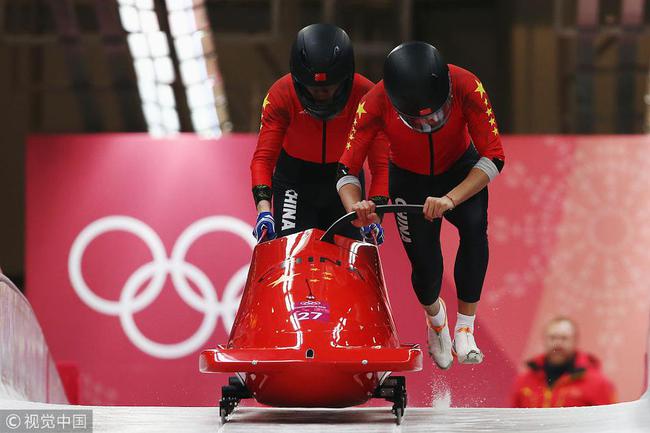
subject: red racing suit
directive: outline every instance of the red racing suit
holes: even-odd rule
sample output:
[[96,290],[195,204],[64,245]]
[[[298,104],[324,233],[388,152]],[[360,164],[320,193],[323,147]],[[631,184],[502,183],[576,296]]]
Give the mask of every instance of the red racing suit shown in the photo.
[[[320,164],[337,163],[341,157],[356,115],[360,99],[375,85],[361,74],[355,74],[352,90],[347,103],[343,110],[332,119],[326,121],[317,119],[308,114],[301,105],[294,88],[291,75],[287,74],[273,84],[263,102],[260,131],[257,145],[251,163],[252,186],[264,185],[271,186],[273,173],[279,156],[282,150],[291,157],[305,161]],[[373,177],[377,179],[377,185],[387,184],[387,161],[384,157],[388,146],[385,136],[380,134],[375,141],[375,145],[368,153],[369,164]],[[369,196],[380,195],[377,190],[370,189]],[[364,164],[361,160],[359,168]]]
[[[493,110],[482,84],[471,72],[457,66],[449,65],[451,81],[451,110],[447,121],[440,129],[430,133],[417,132],[405,124],[391,103],[385,90],[383,81],[374,86],[360,102],[356,118],[340,162],[338,188],[353,182],[367,155],[381,150],[385,152],[384,159],[389,160],[390,189],[385,177],[373,177],[371,189],[376,195],[389,196],[393,203],[424,204],[428,196],[442,197],[463,181],[473,167],[481,169],[492,179],[501,171],[505,158]],[[487,187],[446,214],[445,218],[458,229],[460,240],[454,272],[458,298],[468,303],[479,302],[489,258],[487,234],[487,214],[488,200]],[[430,222],[424,220],[421,215],[399,214],[395,221],[412,268],[411,282],[421,305],[430,305],[437,300],[441,287],[443,264],[440,242],[441,218]],[[379,132],[385,133],[389,141],[389,148],[377,149],[375,138]]]
[[615,403],[616,399],[614,387],[601,371],[599,361],[594,356],[584,353],[578,352],[572,369],[561,376],[549,387],[544,369],[544,355],[540,355],[527,363],[528,369],[517,378],[512,396],[512,406],[522,408],[568,407],[602,405]]
[[[382,149],[373,149],[374,138],[379,131],[384,131],[390,143],[389,155],[383,156],[399,168],[422,175],[437,175],[445,172],[463,156],[472,142],[480,155],[495,164],[497,169],[501,169],[505,158],[494,114],[490,102],[481,82],[470,72],[457,66],[449,64],[451,78],[452,92],[452,109],[447,122],[443,127],[432,133],[422,133],[414,131],[403,122],[390,102],[382,80],[362,99],[357,111],[358,115],[340,162],[349,169],[350,174],[356,175],[362,166],[367,154],[373,154]],[[377,184],[386,181],[386,177],[373,178],[371,190],[379,195],[388,196],[388,183]]]
[[[375,85],[360,74],[355,74],[347,103],[340,113],[328,120],[317,119],[305,111],[296,94],[291,75],[287,74],[273,84],[263,102],[259,138],[251,163],[251,169],[253,192],[256,202],[263,199],[272,200],[274,221],[280,226],[277,235],[282,236],[310,228],[326,229],[332,222],[346,213],[336,191],[336,178],[338,162],[349,138],[350,131],[357,115],[358,102]],[[388,144],[384,134],[372,138],[375,143],[368,154],[370,170],[378,186],[387,184],[388,162],[386,158]],[[358,230],[351,226],[349,230],[342,233],[349,237],[358,237]],[[371,188],[368,196],[381,195],[381,191]]]

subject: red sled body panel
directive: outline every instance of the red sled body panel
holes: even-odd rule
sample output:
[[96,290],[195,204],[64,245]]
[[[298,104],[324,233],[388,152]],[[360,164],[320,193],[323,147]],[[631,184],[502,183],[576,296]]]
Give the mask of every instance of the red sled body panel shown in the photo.
[[227,345],[204,351],[200,358],[200,371],[205,372],[237,372],[258,402],[274,406],[319,407],[345,407],[365,403],[388,374],[394,371],[419,371],[422,367],[422,353],[417,345],[400,345],[392,317],[377,249],[374,245],[336,236],[335,243],[321,241],[322,230],[312,229],[258,245],[254,251],[248,278],[239,309]]

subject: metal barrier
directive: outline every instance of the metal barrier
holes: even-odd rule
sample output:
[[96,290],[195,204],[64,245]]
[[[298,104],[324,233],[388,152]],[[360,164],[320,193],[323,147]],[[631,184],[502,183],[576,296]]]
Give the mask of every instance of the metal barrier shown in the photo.
[[28,301],[10,280],[0,273],[0,399],[6,399],[53,403],[68,403],[63,386],[55,365],[51,357],[40,326]]
[[645,382],[646,390],[641,399],[645,399],[650,400],[650,321],[649,326],[646,347],[646,365]]

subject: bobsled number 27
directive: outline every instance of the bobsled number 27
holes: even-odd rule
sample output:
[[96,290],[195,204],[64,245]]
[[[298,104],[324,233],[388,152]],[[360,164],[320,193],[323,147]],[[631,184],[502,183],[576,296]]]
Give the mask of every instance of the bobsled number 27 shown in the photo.
[[[266,405],[281,407],[320,407],[339,408],[362,404],[372,398],[383,398],[393,403],[393,410],[400,424],[406,405],[406,390],[404,377],[390,376],[390,372],[422,370],[422,353],[418,345],[403,345],[399,344],[376,245],[356,241],[333,234],[344,224],[348,224],[355,215],[349,214],[337,221],[326,233],[313,229],[260,244],[254,250],[247,281],[228,343],[203,352],[200,357],[200,370],[205,373],[224,372],[236,373],[222,389],[220,412],[223,422],[242,398],[253,398]],[[378,212],[421,210],[421,206],[378,206]]]

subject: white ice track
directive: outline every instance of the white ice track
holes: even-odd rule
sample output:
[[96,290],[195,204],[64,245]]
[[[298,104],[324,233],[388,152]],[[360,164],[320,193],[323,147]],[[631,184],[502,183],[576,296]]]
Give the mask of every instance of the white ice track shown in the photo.
[[[2,393],[6,387],[0,386],[0,409],[93,409],[93,432],[138,433],[150,432],[154,433],[251,432],[296,432],[305,433],[321,431],[352,432],[443,432],[447,433],[460,432],[482,433],[493,432],[508,432],[527,433],[531,432],[650,433],[650,390],[638,401],[595,407],[550,409],[456,408],[435,409],[427,408],[407,408],[402,425],[397,426],[389,407],[333,410],[283,409],[238,407],[223,426],[216,408],[204,407],[135,407],[75,406],[6,399],[16,393]],[[9,336],[22,332],[18,324],[27,321],[22,317],[11,313],[23,302],[28,305],[25,299],[17,294],[17,289],[7,290],[11,283],[0,274],[0,278],[8,284],[0,285],[0,305],[9,308],[9,297],[16,299],[11,311],[4,311],[0,318],[0,325],[11,332],[0,333],[4,347],[0,354],[8,359],[0,359],[0,364],[17,356],[16,339]],[[13,380],[28,392],[39,384]],[[0,385],[11,385],[12,381],[5,382],[7,371],[0,375]],[[41,334],[37,323],[34,330]],[[0,432],[5,431],[0,425]]]
[[[163,433],[244,432],[299,432],[303,433],[323,431],[350,432],[473,432],[548,432],[599,432],[650,433],[650,400],[646,398],[638,401],[607,406],[578,408],[548,409],[528,409],[454,408],[442,409],[408,408],[401,426],[397,426],[389,408],[374,408],[331,410],[237,408],[227,423],[221,426],[218,411],[214,408],[180,407],[83,407],[93,409],[94,432],[142,433],[147,432]],[[38,403],[0,400],[0,409],[50,409],[71,407]]]

